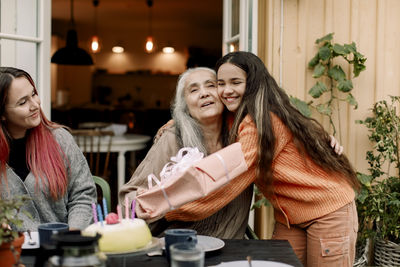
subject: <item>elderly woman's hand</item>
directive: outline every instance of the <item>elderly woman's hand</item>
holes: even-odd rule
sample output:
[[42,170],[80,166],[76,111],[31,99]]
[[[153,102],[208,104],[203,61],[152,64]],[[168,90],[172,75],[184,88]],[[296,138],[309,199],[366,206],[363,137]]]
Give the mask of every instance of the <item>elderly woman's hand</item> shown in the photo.
[[330,145],[334,150],[336,154],[341,155],[343,152],[343,146],[341,146],[337,139],[334,136],[330,135],[331,140],[330,141]]

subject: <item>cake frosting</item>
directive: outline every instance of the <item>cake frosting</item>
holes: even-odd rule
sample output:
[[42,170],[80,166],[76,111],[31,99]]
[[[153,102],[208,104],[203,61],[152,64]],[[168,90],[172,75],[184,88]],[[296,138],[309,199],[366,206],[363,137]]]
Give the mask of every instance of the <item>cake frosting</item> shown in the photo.
[[124,252],[136,250],[142,248],[151,243],[152,237],[151,233],[145,221],[141,219],[123,219],[120,221],[115,221],[115,216],[112,216],[104,222],[99,222],[92,224],[82,231],[82,235],[93,236],[97,233],[102,235],[99,241],[99,249],[103,252]]

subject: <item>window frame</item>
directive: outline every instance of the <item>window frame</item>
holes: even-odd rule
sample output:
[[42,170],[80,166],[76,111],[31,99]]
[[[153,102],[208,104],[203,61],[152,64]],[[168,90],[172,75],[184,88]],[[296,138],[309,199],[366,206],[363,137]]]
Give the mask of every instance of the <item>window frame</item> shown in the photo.
[[257,54],[257,48],[258,12],[257,14],[258,6],[258,0],[239,0],[239,32],[236,36],[231,36],[232,7],[232,0],[223,0],[223,53],[224,55],[228,53],[230,44],[237,42],[239,43],[239,51],[248,51]]
[[[50,119],[51,111],[51,99],[50,76],[50,70],[51,28],[51,0],[37,0],[37,12],[36,10],[37,27],[36,32],[29,35],[13,34],[2,32],[0,27],[0,40],[6,40],[21,41],[36,44],[36,62],[27,62],[28,65],[31,65],[32,69],[36,70],[36,74],[30,73],[36,84],[41,102],[41,106],[44,113]],[[11,11],[16,9],[16,5],[14,1],[19,1],[17,0],[8,1],[6,0],[1,0],[1,7]],[[19,23],[26,23],[27,21],[24,16],[17,16],[16,20],[20,20]],[[20,67],[15,65],[11,67]],[[37,37],[31,37],[35,35]]]

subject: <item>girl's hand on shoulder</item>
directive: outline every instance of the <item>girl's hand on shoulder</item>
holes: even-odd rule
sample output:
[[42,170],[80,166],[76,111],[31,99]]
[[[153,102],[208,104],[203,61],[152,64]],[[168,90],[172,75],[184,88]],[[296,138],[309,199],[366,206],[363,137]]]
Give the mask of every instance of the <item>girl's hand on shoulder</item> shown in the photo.
[[334,136],[330,135],[330,144],[331,148],[333,148],[336,154],[341,155],[343,152],[343,146],[341,146],[337,139]]
[[156,143],[160,138],[166,130],[172,127],[174,123],[175,122],[171,119],[158,130],[153,140],[153,143]]

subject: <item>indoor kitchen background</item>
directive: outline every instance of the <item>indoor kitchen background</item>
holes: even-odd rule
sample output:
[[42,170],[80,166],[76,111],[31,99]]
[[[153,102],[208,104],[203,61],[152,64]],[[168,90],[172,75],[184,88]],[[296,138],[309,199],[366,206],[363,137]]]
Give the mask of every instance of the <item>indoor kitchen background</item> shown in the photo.
[[[158,128],[169,119],[169,108],[178,76],[187,66],[206,65],[212,67],[222,53],[222,1],[206,0],[202,1],[190,0],[75,0],[52,0],[52,55],[59,49],[65,47],[67,31],[73,27],[77,33],[79,47],[89,53],[93,61],[93,65],[69,65],[51,64],[52,102],[52,119],[76,128],[80,122],[99,120],[126,123],[134,117],[135,123],[133,131],[152,136]],[[99,37],[101,50],[95,53],[91,50],[91,39],[95,35]],[[150,52],[145,49],[147,37],[153,37],[154,49]],[[112,48],[117,45],[123,47],[123,53],[113,53]],[[163,48],[167,46],[174,48],[174,53],[164,53]]]

